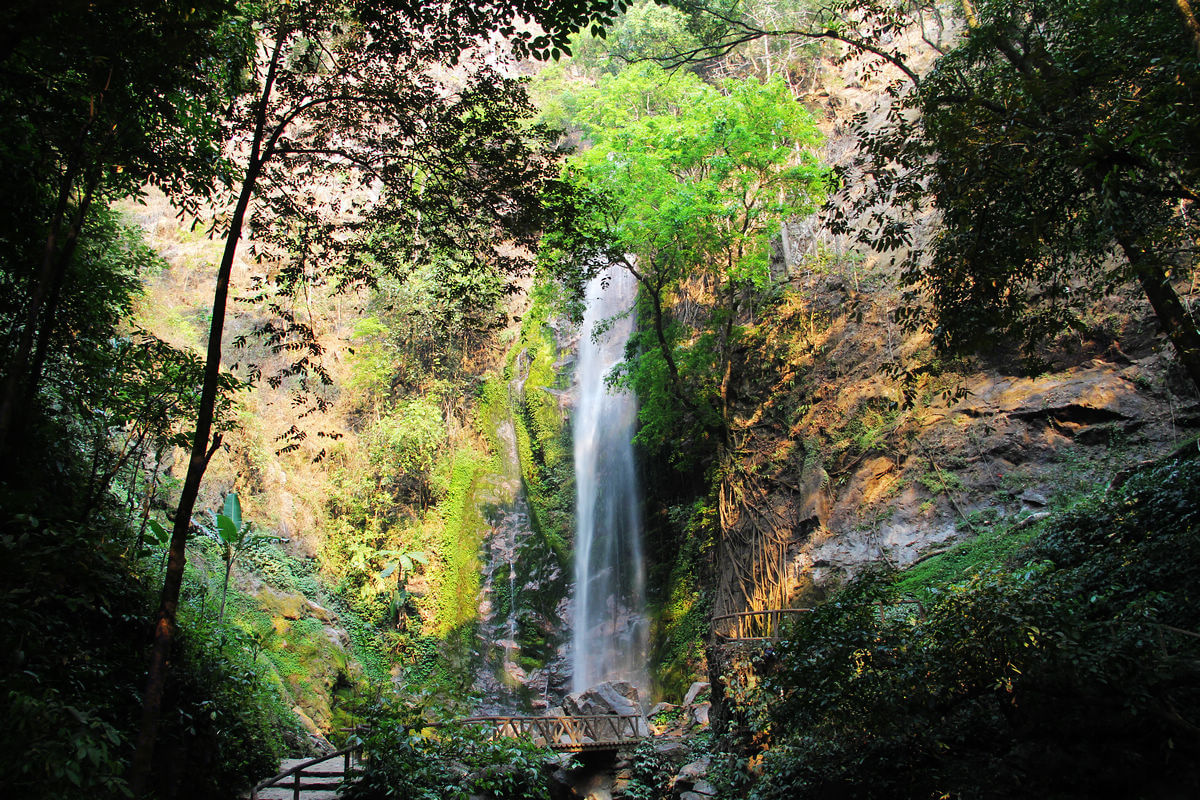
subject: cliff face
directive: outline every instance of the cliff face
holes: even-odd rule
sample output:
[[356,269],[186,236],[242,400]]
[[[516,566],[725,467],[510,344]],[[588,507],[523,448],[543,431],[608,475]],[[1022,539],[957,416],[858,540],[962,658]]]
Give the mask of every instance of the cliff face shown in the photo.
[[[830,234],[826,224],[826,215],[786,226],[773,266],[781,287],[776,302],[749,331],[739,364],[735,447],[716,492],[719,520],[713,571],[713,615],[808,604],[868,565],[909,566],[963,540],[1021,529],[1030,515],[1068,502],[1083,489],[1107,480],[1122,467],[1178,447],[1200,423],[1200,406],[1185,378],[1172,367],[1172,354],[1145,301],[1136,291],[1113,296],[1091,310],[1086,329],[1046,344],[1035,372],[1021,353],[1003,343],[971,359],[949,360],[933,350],[928,333],[904,329],[893,320],[903,301],[895,265],[902,253],[877,253]],[[856,146],[851,117],[871,129],[883,116],[886,74],[862,80],[856,64],[826,64],[807,101],[823,110],[827,135],[826,157],[835,165],[851,157]],[[937,231],[933,216],[919,221],[918,238]],[[931,61],[928,47],[913,60],[922,69]]]

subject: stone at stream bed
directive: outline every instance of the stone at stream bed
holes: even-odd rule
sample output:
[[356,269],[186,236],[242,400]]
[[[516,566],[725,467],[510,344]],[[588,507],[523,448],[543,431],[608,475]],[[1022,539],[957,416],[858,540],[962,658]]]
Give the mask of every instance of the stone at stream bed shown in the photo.
[[707,776],[710,764],[710,758],[706,756],[698,760],[687,764],[679,770],[674,780],[676,784],[684,784],[693,785]]
[[647,716],[652,718],[660,714],[662,714],[676,711],[680,706],[665,702],[660,702],[650,709]]
[[679,764],[684,762],[690,755],[690,748],[684,741],[677,740],[656,740],[653,745],[656,753],[674,764]]
[[637,688],[625,681],[603,682],[582,692],[568,695],[563,701],[563,709],[568,716],[591,716],[610,715],[631,716],[636,718],[635,726],[639,736],[650,736],[650,730],[646,719],[641,710]]
[[702,693],[710,689],[710,683],[702,681],[697,681],[692,683],[683,700],[683,705],[692,705]]

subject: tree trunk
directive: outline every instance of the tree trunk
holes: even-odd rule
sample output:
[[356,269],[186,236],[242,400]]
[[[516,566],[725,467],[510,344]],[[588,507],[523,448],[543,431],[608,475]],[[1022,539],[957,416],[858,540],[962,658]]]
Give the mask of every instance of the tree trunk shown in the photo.
[[1129,261],[1158,318],[1163,329],[1173,346],[1180,362],[1196,389],[1200,393],[1200,333],[1191,315],[1181,302],[1160,262],[1128,236],[1118,236],[1118,242]]
[[1176,0],[1176,4],[1183,18],[1183,22],[1186,29],[1190,35],[1196,48],[1198,57],[1200,54],[1200,22],[1198,22],[1189,0]]
[[256,154],[251,159],[233,216],[216,282],[202,391],[187,473],[184,482],[169,547],[166,575],[154,627],[154,637],[143,704],[142,720],[131,770],[131,786],[136,797],[145,792],[152,762],[171,649],[174,638],[176,617],[186,558],[185,545],[202,477],[219,438],[209,445],[216,404],[225,313],[232,268],[245,217],[261,166]]
[[286,126],[286,120],[267,133],[267,112],[288,31],[282,27],[277,33],[257,107],[255,125],[242,186],[231,220],[215,288],[202,391],[187,473],[183,485],[169,546],[168,564],[156,620],[139,733],[130,773],[130,784],[135,797],[144,794],[148,782],[157,735],[186,557],[185,544],[201,481],[209,460],[220,442],[220,436],[213,437],[211,447],[209,443],[215,411],[220,370],[224,319],[233,264],[249,205],[264,165],[272,153],[274,144]]

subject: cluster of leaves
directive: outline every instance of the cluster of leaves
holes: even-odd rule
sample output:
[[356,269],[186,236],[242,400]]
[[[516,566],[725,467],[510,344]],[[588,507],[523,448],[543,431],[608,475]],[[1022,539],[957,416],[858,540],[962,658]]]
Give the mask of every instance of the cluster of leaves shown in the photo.
[[[93,526],[69,521],[83,486],[65,485],[55,490],[55,500],[67,516],[42,518],[9,512],[22,501],[7,494],[0,536],[0,709],[6,724],[0,734],[0,763],[8,789],[30,799],[86,794],[100,798],[129,797],[127,764],[133,741],[146,642],[146,623],[153,605],[154,570],[150,563],[132,558],[134,532],[121,530],[121,512],[112,513],[112,499],[100,503]],[[238,646],[231,628],[198,624],[173,655],[179,684],[165,699],[164,741],[171,754],[169,768],[157,772],[153,783],[161,797],[230,797],[276,767],[283,752],[289,714],[248,649]]]
[[400,800],[462,800],[480,796],[504,800],[549,800],[548,767],[556,757],[552,751],[538,747],[525,740],[504,738],[489,739],[486,731],[474,726],[425,728],[419,720],[380,719],[374,722],[364,746],[370,757],[363,775],[343,789],[341,796],[353,800],[374,800],[378,798],[396,798]]
[[[571,160],[567,176],[576,193],[561,199],[569,224],[543,240],[542,260],[558,275],[584,277],[614,266],[631,271],[641,288],[639,313],[646,321],[635,337],[636,358],[626,365],[625,382],[637,390],[641,403],[639,440],[656,448],[700,458],[728,433],[728,366],[744,325],[753,315],[769,282],[769,239],[784,219],[810,212],[825,196],[827,172],[814,155],[821,137],[810,114],[793,100],[783,81],[732,80],[717,88],[688,73],[667,74],[652,64],[638,64],[599,80],[575,118],[594,145]],[[592,198],[583,214],[573,203],[580,197]]]
[[863,577],[801,621],[761,668],[763,688],[746,697],[744,709],[762,731],[767,748],[751,798],[822,797],[834,793],[859,797],[1022,796],[1091,797],[1114,792],[1135,798],[1178,794],[1196,785],[1197,719],[1200,714],[1196,652],[1200,610],[1193,591],[1200,557],[1200,458],[1164,461],[1138,474],[1118,490],[1094,496],[1052,519],[1043,535],[1009,564],[980,569],[971,579],[930,590],[922,618],[910,606],[897,606],[880,620],[877,603],[898,600],[894,575],[876,574]]
[[671,780],[674,772],[670,760],[657,751],[653,739],[647,738],[639,742],[632,755],[630,769],[631,779],[625,790],[625,795],[632,800],[666,800],[671,797]]

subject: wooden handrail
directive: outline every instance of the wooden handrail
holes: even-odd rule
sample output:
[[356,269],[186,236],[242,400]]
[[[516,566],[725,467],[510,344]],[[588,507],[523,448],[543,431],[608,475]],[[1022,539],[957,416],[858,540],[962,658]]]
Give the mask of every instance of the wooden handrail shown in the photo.
[[[305,777],[323,776],[328,777],[339,777],[338,773],[317,773],[305,776],[304,771],[311,767],[340,757],[344,757],[344,767],[340,777],[344,777],[350,773],[351,762],[353,754],[362,752],[362,744],[360,744],[302,762],[255,786],[251,791],[250,800],[255,800],[259,791],[269,788],[290,788],[283,786],[282,782],[289,778],[293,778],[292,788],[294,800],[299,800],[300,790],[308,788],[318,788],[318,785],[303,785],[301,781]],[[325,784],[320,788],[328,788]]]
[[457,723],[467,725],[487,725],[493,729],[493,737],[542,739],[549,748],[560,750],[577,750],[606,748],[644,738],[637,725],[640,715],[581,715],[577,716],[483,716],[460,719]]

